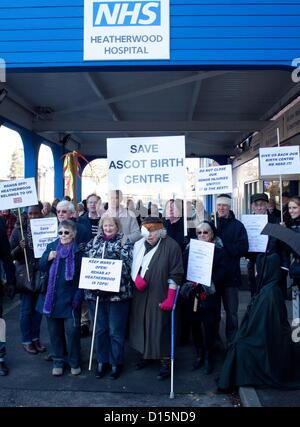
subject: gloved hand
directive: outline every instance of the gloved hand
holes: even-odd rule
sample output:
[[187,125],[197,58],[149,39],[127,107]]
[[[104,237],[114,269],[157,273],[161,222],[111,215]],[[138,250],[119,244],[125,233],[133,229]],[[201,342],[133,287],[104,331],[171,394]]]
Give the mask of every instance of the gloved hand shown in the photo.
[[73,299],[72,304],[72,309],[75,311],[79,311],[81,308],[81,300],[77,299]]
[[148,285],[146,281],[139,275],[138,274],[134,282],[137,289],[141,292],[142,292],[146,289]]
[[166,311],[171,311],[173,307],[176,295],[176,290],[174,289],[169,288],[167,298],[161,303],[159,305],[160,309]]

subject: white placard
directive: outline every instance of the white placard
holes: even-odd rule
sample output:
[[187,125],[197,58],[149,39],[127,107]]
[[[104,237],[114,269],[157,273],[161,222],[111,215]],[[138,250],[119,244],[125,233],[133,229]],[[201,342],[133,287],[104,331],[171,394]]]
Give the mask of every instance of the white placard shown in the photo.
[[189,256],[188,261],[187,280],[189,280],[207,286],[211,286],[211,280],[212,270],[214,251],[215,246],[213,243],[201,241],[195,239],[191,239],[190,242]]
[[185,162],[185,140],[184,136],[173,136],[169,137],[125,138],[107,138],[108,179],[110,190],[114,190],[119,189],[126,193],[148,189],[152,189],[157,191],[181,189],[183,194],[185,190],[185,179],[186,175]]
[[84,60],[147,60],[170,59],[170,19],[169,0],[84,0]]
[[196,185],[196,193],[199,195],[208,195],[224,193],[232,193],[232,165],[224,165],[222,166],[218,166],[205,168],[195,169]]
[[30,224],[32,235],[33,244],[34,250],[34,254],[35,258],[40,258],[43,254],[45,250],[47,245],[58,238],[58,223],[56,217],[45,218],[35,219],[30,220]]
[[268,240],[268,236],[260,234],[263,229],[268,222],[268,215],[257,215],[251,214],[253,215],[243,215],[241,220],[244,225],[247,232],[248,237],[249,247],[248,252],[265,252]]
[[88,258],[84,257],[82,260],[80,276],[79,288],[112,292],[119,292],[121,279],[122,265],[122,261],[120,260],[103,259],[93,258]]
[[299,150],[299,146],[287,146],[283,147],[263,148],[259,148],[260,170],[260,175],[265,176],[299,174],[300,172]]
[[0,210],[3,210],[30,206],[37,205],[38,203],[35,181],[35,178],[27,178],[23,179],[9,181],[4,181],[0,183]]

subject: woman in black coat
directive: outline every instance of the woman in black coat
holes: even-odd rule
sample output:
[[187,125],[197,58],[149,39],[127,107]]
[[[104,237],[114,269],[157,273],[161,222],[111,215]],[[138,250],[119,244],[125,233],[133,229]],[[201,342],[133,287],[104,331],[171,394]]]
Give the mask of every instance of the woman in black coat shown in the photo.
[[[288,210],[291,218],[289,222],[289,226],[287,226],[297,233],[300,233],[300,196],[296,196],[292,197],[288,203]],[[300,258],[295,252],[291,252],[290,248],[288,246],[287,252],[292,255],[291,258],[290,274],[291,284],[293,286],[298,286],[300,290]]]
[[[212,281],[210,287],[202,285],[201,283],[187,282],[182,286],[181,295],[189,301],[189,309],[190,319],[193,341],[196,351],[196,359],[193,365],[193,369],[197,369],[205,364],[205,374],[210,374],[213,370],[213,356],[212,354],[218,328],[221,307],[220,286],[225,276],[225,252],[220,238],[216,237],[216,230],[214,224],[208,221],[202,221],[196,228],[197,239],[216,244],[215,245],[212,272]],[[189,245],[184,254],[185,271],[187,271],[188,258],[189,254]]]

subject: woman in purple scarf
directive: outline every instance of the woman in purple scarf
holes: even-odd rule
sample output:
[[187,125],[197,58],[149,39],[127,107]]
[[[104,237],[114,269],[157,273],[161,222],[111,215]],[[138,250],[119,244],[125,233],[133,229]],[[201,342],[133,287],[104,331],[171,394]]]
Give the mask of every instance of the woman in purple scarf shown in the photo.
[[78,376],[81,372],[80,363],[80,312],[83,293],[78,287],[80,271],[81,261],[82,256],[75,242],[76,230],[76,224],[69,220],[63,220],[59,225],[59,239],[49,244],[40,260],[40,270],[45,271],[49,270],[49,277],[47,290],[45,299],[39,301],[38,308],[41,312],[47,316],[47,320],[48,330],[53,351],[53,365],[52,374],[60,377],[63,373],[64,365],[65,341],[67,345],[68,360],[67,361],[71,368],[71,373]]

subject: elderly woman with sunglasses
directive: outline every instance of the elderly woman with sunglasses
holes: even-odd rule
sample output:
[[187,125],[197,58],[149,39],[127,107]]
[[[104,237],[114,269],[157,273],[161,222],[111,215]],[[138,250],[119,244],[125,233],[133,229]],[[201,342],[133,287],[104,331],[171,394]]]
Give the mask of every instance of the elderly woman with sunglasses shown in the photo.
[[59,223],[58,234],[60,238],[49,244],[46,249],[40,260],[39,266],[41,271],[49,271],[49,277],[46,295],[39,299],[37,309],[47,316],[47,322],[48,330],[53,351],[53,365],[52,374],[55,376],[62,376],[65,363],[64,357],[65,351],[65,343],[66,341],[68,357],[67,361],[71,368],[71,375],[78,375],[81,373],[80,362],[80,316],[81,302],[83,298],[83,291],[78,289],[82,254],[75,241],[76,233],[76,224],[72,221],[68,220],[64,220]]
[[[193,367],[194,371],[204,365],[206,375],[213,371],[213,362],[212,353],[215,342],[219,320],[221,307],[221,298],[218,291],[226,272],[225,259],[225,252],[220,238],[216,236],[216,229],[213,223],[206,221],[202,221],[196,228],[196,234],[198,239],[203,241],[210,242],[215,244],[212,272],[212,279],[210,287],[202,285],[201,283],[187,282],[182,286],[181,295],[189,301],[189,311],[193,341],[196,351],[196,358]],[[185,271],[187,271],[188,258],[189,252],[189,244],[184,254],[184,259]]]

